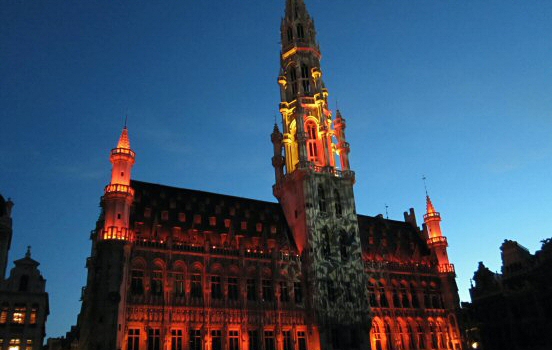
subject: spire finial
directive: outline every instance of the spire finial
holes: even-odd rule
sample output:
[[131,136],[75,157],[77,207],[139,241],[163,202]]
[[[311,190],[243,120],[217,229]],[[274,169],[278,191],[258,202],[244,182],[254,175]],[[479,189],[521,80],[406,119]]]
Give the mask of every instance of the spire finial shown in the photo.
[[125,130],[127,127],[127,122],[128,114],[125,114],[124,125]]
[[388,210],[389,206],[385,203],[386,218],[387,219],[389,219]]
[[425,194],[426,192],[426,197],[429,197],[428,194],[426,182],[426,176],[424,175],[422,175],[422,179],[424,184]]
[[31,246],[29,246],[31,245],[27,246],[27,250],[25,256],[27,258],[31,258]]

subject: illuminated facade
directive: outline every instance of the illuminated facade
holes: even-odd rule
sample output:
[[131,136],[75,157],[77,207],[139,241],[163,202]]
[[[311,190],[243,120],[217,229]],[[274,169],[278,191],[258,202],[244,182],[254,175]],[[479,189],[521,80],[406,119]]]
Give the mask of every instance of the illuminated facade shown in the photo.
[[282,130],[276,124],[270,137],[275,148],[272,160],[276,177],[273,192],[279,203],[268,202],[142,182],[130,179],[135,157],[125,127],[116,148],[111,151],[112,176],[102,199],[102,212],[92,235],[92,253],[87,261],[88,277],[74,343],[80,349],[168,350],[305,350],[372,349],[461,349],[456,317],[458,299],[453,265],[448,262],[446,238],[441,234],[439,213],[435,211],[429,198],[424,230],[418,228],[412,209],[403,222],[356,214],[353,186],[356,178],[349,164],[350,147],[346,140],[346,123],[339,110],[334,117],[327,105],[328,92],[322,80],[321,57],[313,22],[302,0],[287,0],[281,27],[282,42],[281,69],[278,79],[281,92],[280,106]]
[[0,260],[2,264],[0,270],[0,350],[41,350],[45,333],[45,323],[49,313],[48,300],[48,295],[45,291],[45,281],[38,269],[39,263],[31,258],[30,246],[24,258],[14,261],[15,267],[11,269],[9,277],[4,278],[12,235],[12,225],[11,212],[13,204],[10,200],[6,201],[0,194]]

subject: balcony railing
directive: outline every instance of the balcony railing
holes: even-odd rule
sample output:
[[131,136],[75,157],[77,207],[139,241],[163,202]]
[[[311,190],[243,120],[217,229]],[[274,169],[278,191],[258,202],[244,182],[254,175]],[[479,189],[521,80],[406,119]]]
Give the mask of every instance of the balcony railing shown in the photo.
[[110,193],[121,193],[128,194],[133,197],[135,192],[133,188],[127,185],[119,184],[110,184],[105,187],[104,192],[105,194]]
[[427,244],[430,245],[436,245],[438,244],[448,246],[447,240],[446,237],[442,236],[435,236],[437,237],[432,237],[427,240]]
[[438,266],[438,269],[440,273],[455,273],[455,269],[453,264],[442,264]]
[[440,218],[440,213],[438,212],[431,212],[424,215],[424,220],[434,218]]
[[115,148],[111,150],[111,155],[122,155],[120,154],[128,155],[134,158],[135,156],[135,152],[130,149],[124,148]]

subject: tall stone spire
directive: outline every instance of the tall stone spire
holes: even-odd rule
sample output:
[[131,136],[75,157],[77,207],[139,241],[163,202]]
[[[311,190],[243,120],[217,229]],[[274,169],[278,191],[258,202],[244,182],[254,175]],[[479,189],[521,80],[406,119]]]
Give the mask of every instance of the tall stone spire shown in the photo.
[[426,214],[424,215],[424,219],[428,232],[428,244],[435,254],[437,258],[440,272],[454,274],[454,266],[449,261],[447,251],[448,243],[446,237],[442,235],[441,227],[440,226],[441,218],[440,213],[436,211],[434,206],[428,194],[426,197]]
[[337,154],[341,158],[340,165],[346,176],[352,176],[349,167],[349,146],[345,139],[344,123],[340,124],[340,130],[334,130],[333,126],[332,113],[328,106],[328,92],[322,79],[322,74],[320,62],[321,54],[316,38],[316,32],[314,22],[308,12],[303,0],[287,0],[285,14],[281,24],[281,65],[278,80],[281,95],[280,112],[282,116],[283,136],[283,145],[285,157],[285,173],[289,174],[300,168],[311,168],[321,171],[330,171],[339,170],[336,161]]

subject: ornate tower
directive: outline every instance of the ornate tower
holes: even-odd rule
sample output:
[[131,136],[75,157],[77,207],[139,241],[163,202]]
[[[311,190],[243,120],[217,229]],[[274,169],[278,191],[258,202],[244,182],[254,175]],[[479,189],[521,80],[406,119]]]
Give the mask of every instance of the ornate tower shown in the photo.
[[131,170],[135,160],[135,152],[131,149],[127,129],[125,125],[116,148],[112,149],[110,159],[112,166],[111,182],[105,188],[105,192],[101,202],[102,212],[96,228],[91,237],[93,241],[91,258],[88,259],[87,266],[89,271],[87,285],[83,293],[83,303],[79,322],[81,327],[79,345],[81,349],[122,349],[122,342],[125,332],[125,316],[126,290],[127,270],[130,253],[130,245],[133,240],[133,235],[129,228],[129,220],[130,210],[134,195],[134,191],[130,186]]
[[273,164],[275,168],[276,182],[273,195],[279,200],[303,260],[303,272],[306,276],[308,297],[307,304],[309,321],[312,333],[310,348],[339,349],[368,348],[370,322],[368,300],[366,293],[366,277],[363,264],[353,189],[354,174],[349,167],[349,146],[345,138],[345,121],[339,112],[334,121],[327,102],[328,92],[324,84],[320,64],[321,55],[313,22],[302,0],[287,0],[285,14],[281,26],[281,68],[278,80],[281,90],[280,112],[282,116],[283,134],[276,124],[271,136],[274,147]]
[[436,211],[429,196],[430,195],[426,195],[426,213],[424,216],[424,221],[426,228],[425,232],[427,236],[427,243],[438,264],[438,269],[442,287],[443,306],[450,312],[448,318],[451,329],[451,341],[455,348],[461,348],[461,340],[458,325],[453,315],[458,315],[460,302],[458,294],[458,288],[455,279],[455,272],[454,265],[449,262],[447,251],[448,243],[446,237],[442,235],[440,224],[441,220],[440,213]]

